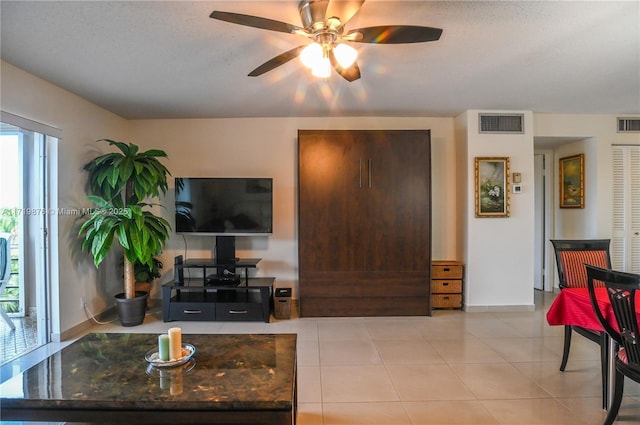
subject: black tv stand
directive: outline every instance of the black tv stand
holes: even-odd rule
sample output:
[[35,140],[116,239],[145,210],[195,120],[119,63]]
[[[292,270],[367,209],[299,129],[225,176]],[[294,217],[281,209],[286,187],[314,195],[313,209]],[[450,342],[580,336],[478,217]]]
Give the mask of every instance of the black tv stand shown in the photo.
[[234,260],[238,260],[235,253],[235,236],[224,236],[220,235],[215,238],[216,242],[215,247],[215,257],[217,260],[230,262]]
[[[232,264],[237,269],[245,268],[244,279],[240,279],[239,275],[234,277],[232,282],[226,281],[221,283],[218,279],[219,271],[212,275],[207,273],[207,269],[217,269],[229,267],[229,262],[215,259],[190,259],[184,262],[181,255],[175,258],[175,281],[162,285],[162,295],[163,317],[164,322],[177,320],[194,321],[194,320],[261,321],[269,322],[270,318],[273,287],[276,278],[270,277],[248,277],[248,269],[257,267],[260,258],[246,259],[239,259]],[[184,278],[184,269],[202,269],[202,277],[192,278]],[[209,281],[210,275],[215,280]]]

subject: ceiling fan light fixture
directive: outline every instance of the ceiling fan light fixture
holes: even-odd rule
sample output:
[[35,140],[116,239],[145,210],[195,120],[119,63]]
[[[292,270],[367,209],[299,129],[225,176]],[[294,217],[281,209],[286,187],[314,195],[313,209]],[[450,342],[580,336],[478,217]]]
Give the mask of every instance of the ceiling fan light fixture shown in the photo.
[[321,45],[315,42],[308,45],[301,51],[300,55],[300,59],[304,66],[308,68],[313,69],[318,61],[322,60],[323,56],[323,49]]
[[331,65],[329,57],[321,57],[312,68],[312,75],[319,78],[329,78],[331,74]]
[[356,60],[358,56],[357,50],[345,44],[341,43],[336,46],[333,50],[335,58],[342,68],[349,68]]

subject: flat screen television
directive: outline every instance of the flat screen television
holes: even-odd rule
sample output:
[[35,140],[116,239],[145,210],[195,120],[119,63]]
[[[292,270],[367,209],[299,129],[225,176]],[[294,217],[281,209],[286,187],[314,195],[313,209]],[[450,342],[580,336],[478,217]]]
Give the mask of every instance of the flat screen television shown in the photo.
[[247,236],[272,234],[273,219],[273,183],[271,178],[205,178],[179,177],[175,180],[175,233],[199,235]]

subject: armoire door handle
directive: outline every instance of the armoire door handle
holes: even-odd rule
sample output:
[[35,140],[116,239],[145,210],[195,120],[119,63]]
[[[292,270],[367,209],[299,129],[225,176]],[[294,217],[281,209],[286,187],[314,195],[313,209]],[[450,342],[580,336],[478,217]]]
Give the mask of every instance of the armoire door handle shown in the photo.
[[359,159],[359,188],[362,188],[362,159]]
[[368,187],[371,188],[372,186],[372,162],[371,158],[368,158]]

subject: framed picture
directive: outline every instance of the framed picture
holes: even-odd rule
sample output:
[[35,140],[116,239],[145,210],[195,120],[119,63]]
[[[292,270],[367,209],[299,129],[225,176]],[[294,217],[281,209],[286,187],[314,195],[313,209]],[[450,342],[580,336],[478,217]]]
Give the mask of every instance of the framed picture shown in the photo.
[[508,157],[475,157],[475,193],[476,217],[509,217],[509,212],[509,159]]
[[560,205],[560,208],[584,208],[584,154],[579,154],[573,156],[561,158],[559,162]]

